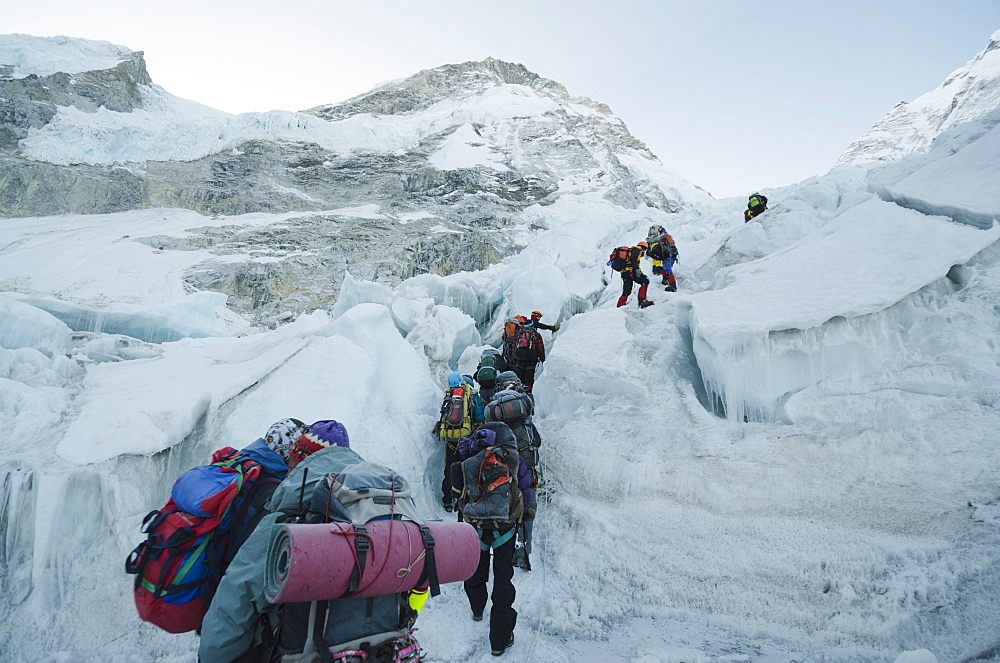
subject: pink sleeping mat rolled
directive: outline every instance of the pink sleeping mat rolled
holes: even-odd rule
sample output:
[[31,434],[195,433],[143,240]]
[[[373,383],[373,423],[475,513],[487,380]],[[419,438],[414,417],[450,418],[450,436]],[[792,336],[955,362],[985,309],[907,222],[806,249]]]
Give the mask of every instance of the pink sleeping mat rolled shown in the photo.
[[[321,524],[291,524],[282,526],[274,536],[269,547],[266,569],[265,596],[269,603],[305,602],[341,598],[347,591],[357,556],[355,540],[359,536],[350,523],[325,523]],[[401,592],[427,585],[426,577],[421,581],[426,557],[419,526],[410,520],[375,520],[364,524],[371,544],[366,556],[365,569],[353,597],[371,597]],[[467,580],[475,572],[480,556],[479,538],[475,528],[465,522],[427,522],[435,542],[434,553],[439,584]]]

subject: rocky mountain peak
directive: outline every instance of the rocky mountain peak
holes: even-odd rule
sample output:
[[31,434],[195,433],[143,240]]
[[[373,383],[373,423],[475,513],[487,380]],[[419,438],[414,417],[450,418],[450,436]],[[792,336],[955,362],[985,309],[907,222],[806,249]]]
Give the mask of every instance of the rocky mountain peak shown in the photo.
[[490,58],[480,61],[472,61],[456,64],[448,64],[422,71],[404,79],[386,82],[366,93],[339,103],[325,105],[304,111],[330,121],[336,121],[358,114],[367,114],[375,116],[395,115],[421,111],[445,99],[460,100],[479,94],[490,88],[505,85],[522,85],[544,94],[568,98],[568,93],[562,85],[531,72],[523,65]]

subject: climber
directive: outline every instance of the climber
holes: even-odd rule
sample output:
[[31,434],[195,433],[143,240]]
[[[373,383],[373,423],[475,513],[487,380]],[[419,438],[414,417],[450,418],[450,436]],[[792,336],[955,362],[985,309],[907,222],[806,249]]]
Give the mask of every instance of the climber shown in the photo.
[[549,330],[554,332],[559,330],[562,323],[558,323],[551,325],[539,322],[543,315],[539,310],[533,310],[530,319],[525,325],[526,326],[544,330]]
[[642,273],[639,264],[641,258],[649,246],[647,242],[643,241],[632,247],[618,247],[612,251],[610,259],[606,264],[610,266],[621,274],[623,281],[623,291],[617,302],[617,307],[625,306],[633,288],[633,284],[637,283],[641,286],[638,291],[639,307],[645,308],[654,304],[654,302],[646,298],[649,281],[648,277]]
[[748,209],[744,211],[745,222],[748,222],[763,212],[767,210],[767,198],[759,193],[754,193],[749,196],[748,205]]
[[[522,323],[510,345],[510,353],[507,368],[514,371],[528,393],[532,392],[537,365],[545,360],[545,352],[544,343],[532,320]],[[553,325],[550,329],[559,325]]]
[[498,367],[501,371],[510,369],[513,364],[512,352],[514,340],[520,330],[528,323],[528,319],[524,316],[519,315],[506,320],[502,329],[501,342],[501,365]]
[[652,274],[662,276],[661,282],[667,292],[677,292],[676,279],[672,271],[674,263],[678,260],[678,250],[672,237],[660,226],[662,233],[656,237],[654,241],[650,243],[650,247],[647,253],[652,261]]

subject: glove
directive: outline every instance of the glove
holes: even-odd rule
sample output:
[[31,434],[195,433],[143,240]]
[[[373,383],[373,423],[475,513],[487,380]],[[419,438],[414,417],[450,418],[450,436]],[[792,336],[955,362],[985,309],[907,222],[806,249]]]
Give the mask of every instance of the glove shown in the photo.
[[556,324],[552,326],[552,331],[554,332],[559,330],[561,326],[561,323],[556,323]]
[[535,518],[535,510],[528,507],[524,507],[521,518],[518,522],[532,522]]

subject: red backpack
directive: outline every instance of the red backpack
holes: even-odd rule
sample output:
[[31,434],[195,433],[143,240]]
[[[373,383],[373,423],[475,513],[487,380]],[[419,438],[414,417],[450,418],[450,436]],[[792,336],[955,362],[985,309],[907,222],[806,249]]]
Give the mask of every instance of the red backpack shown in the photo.
[[231,521],[234,515],[244,516],[240,508],[250,500],[243,500],[260,475],[261,466],[251,459],[239,456],[239,451],[229,446],[214,452],[211,464],[193,468],[180,476],[172,487],[171,497],[162,509],[152,511],[144,518],[141,530],[148,538],[132,551],[126,561],[126,573],[135,574],[134,598],[140,618],[172,633],[182,633],[199,628],[226,566]]

